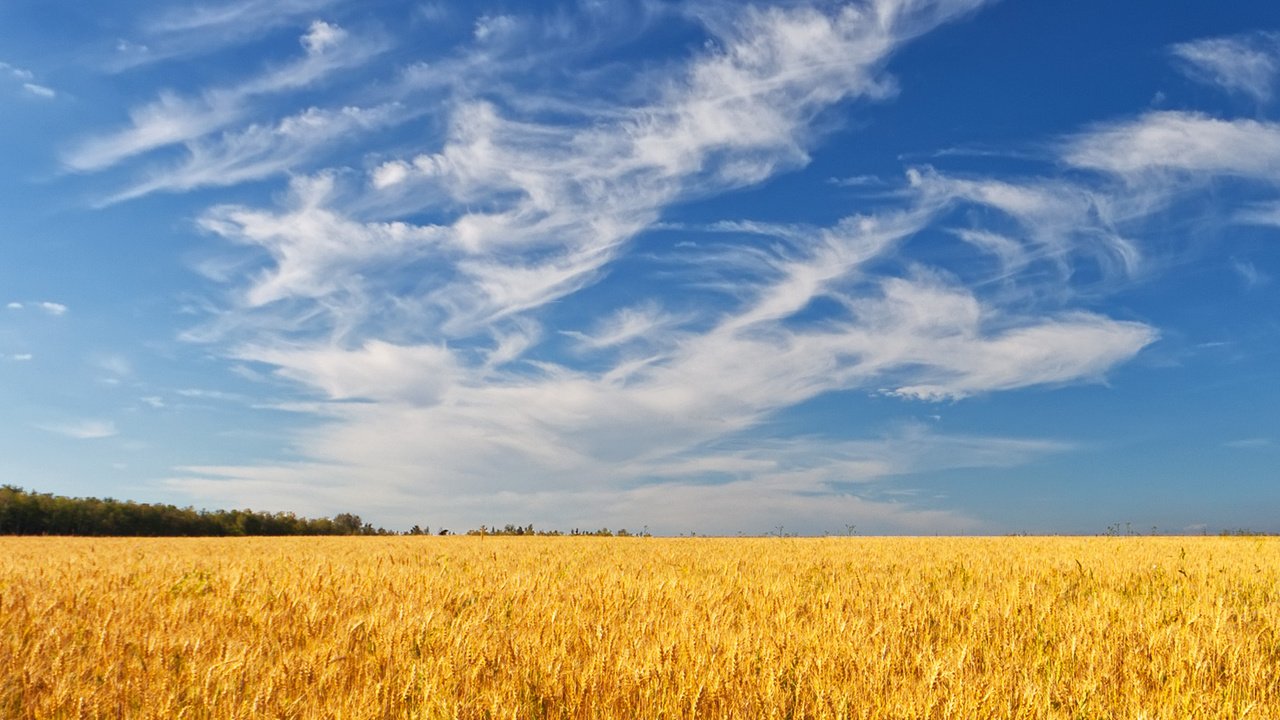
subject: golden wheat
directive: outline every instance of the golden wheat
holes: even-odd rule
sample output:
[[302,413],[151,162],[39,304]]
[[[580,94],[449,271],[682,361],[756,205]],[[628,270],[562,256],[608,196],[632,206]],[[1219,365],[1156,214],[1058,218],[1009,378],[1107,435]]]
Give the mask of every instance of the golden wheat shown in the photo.
[[0,718],[1001,718],[1280,718],[1280,540],[1247,538],[691,539],[425,537],[421,538],[157,539],[0,538]]

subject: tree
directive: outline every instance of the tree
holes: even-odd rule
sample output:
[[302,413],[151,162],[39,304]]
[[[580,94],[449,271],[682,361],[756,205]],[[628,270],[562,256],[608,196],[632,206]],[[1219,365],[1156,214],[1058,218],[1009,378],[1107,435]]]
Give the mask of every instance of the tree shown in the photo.
[[340,534],[358,534],[361,530],[364,523],[360,516],[350,513],[341,513],[333,516],[333,523]]

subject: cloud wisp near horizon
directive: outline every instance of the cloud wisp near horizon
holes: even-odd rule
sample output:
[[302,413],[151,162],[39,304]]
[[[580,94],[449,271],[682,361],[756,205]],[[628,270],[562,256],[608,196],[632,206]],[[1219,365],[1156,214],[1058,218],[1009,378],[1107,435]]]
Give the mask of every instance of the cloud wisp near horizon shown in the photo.
[[[174,458],[150,486],[201,502],[327,513],[352,507],[390,527],[426,521],[460,527],[510,520],[547,526],[647,526],[656,532],[756,532],[782,525],[805,533],[856,526],[883,532],[988,532],[1010,526],[919,479],[1052,466],[1089,452],[1077,433],[1040,422],[951,425],[937,421],[1010,395],[1064,403],[1186,332],[1126,301],[1212,253],[1223,228],[1280,226],[1280,124],[1267,119],[1280,48],[1269,31],[1187,39],[1161,48],[1169,70],[1254,112],[1141,105],[1015,139],[1005,160],[910,163],[908,148],[885,155],[875,118],[923,91],[917,48],[950,29],[982,24],[999,4],[982,0],[920,0],[770,5],[640,3],[484,14],[440,4],[397,30],[336,0],[272,4],[245,0],[164,13],[136,26],[139,40],[121,40],[111,77],[127,78],[244,47],[272,47],[199,86],[166,83],[121,110],[128,122],[102,122],[59,143],[64,182],[82,183],[90,213],[176,208],[196,238],[175,344],[241,384],[236,392],[145,388],[134,370],[112,376],[139,385],[132,417],[175,413],[189,402],[221,403],[284,422],[276,450]],[[75,440],[126,437],[131,422],[96,419],[34,426]],[[1266,260],[1231,257],[1245,290],[1266,291]],[[65,305],[16,301],[8,308],[62,315]],[[435,32],[442,41],[420,51],[411,37]],[[1249,449],[1265,453],[1270,439],[1249,434]],[[936,136],[936,152],[969,139]],[[1241,449],[1240,434],[1213,447]]]

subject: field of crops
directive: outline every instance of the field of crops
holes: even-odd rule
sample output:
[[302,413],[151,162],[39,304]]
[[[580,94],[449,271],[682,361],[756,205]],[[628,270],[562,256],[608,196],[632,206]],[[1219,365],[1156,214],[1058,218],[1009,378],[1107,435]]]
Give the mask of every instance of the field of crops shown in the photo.
[[0,718],[752,718],[1280,718],[1280,538],[703,539],[604,538],[356,537],[268,539],[140,539],[0,538]]

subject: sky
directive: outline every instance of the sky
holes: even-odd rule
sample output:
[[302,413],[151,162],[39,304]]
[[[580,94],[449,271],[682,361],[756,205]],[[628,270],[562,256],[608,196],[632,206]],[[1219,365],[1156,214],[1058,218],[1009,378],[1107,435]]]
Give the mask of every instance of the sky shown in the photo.
[[764,4],[603,0],[558,3],[313,0],[132,1],[7,0],[0,11],[0,481],[49,493],[326,516],[349,511],[386,528],[535,524],[541,528],[627,528],[661,534],[949,534],[1280,531],[1280,5],[1269,1],[901,0]]

